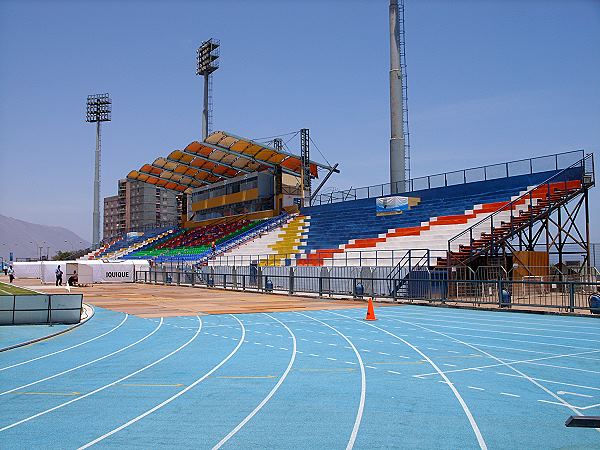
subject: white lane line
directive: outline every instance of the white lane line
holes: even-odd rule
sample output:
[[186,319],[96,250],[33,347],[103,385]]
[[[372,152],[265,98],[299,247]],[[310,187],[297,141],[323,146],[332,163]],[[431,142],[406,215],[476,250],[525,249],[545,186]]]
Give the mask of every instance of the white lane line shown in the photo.
[[140,373],[150,368],[168,358],[190,344],[199,334],[203,323],[198,315],[199,326],[195,334],[185,343],[173,351],[151,363],[133,372],[128,375],[117,380],[78,397],[48,409],[6,426],[0,429],[0,432],[4,431],[41,416],[62,408],[70,404],[81,400],[97,393],[115,385]]
[[571,392],[567,391],[557,391],[557,394],[562,395],[566,395],[564,394],[575,396],[587,398],[593,398],[593,396],[584,394]]
[[[490,333],[511,335],[518,336],[537,337],[554,339],[558,338],[555,336],[543,335],[541,334],[523,333],[504,331],[498,331],[486,329],[482,329],[462,327],[446,325],[430,324],[425,324],[425,326],[439,328],[445,328],[462,330],[469,331]],[[598,340],[587,338],[581,338],[560,336],[559,339],[568,340],[590,342],[600,343],[600,340]]]
[[387,370],[388,373],[391,373],[401,375],[401,373],[396,371],[391,370]]
[[445,366],[452,367],[456,367],[456,365],[454,364],[444,363],[446,364],[442,364]]
[[289,348],[279,347],[280,350],[284,350],[287,351],[288,349]]
[[[426,327],[412,323],[397,319],[391,319],[401,322],[417,326],[423,329],[439,335],[444,336],[454,341],[467,346],[486,355],[487,356],[496,360],[503,365],[515,372],[535,385],[568,408],[577,415],[582,415],[582,413],[552,391],[541,385],[538,381],[531,377],[497,357],[472,345],[438,331],[429,329]],[[600,427],[595,429],[600,433]]]
[[337,359],[335,358],[327,357],[326,359],[333,361],[337,361]]
[[598,371],[587,369],[575,368],[567,366],[555,365],[547,364],[532,362],[527,362],[527,364],[534,365],[542,366],[560,369],[578,371],[589,373],[600,374],[600,371]]
[[58,354],[78,347],[88,343],[96,340],[109,334],[113,332],[123,325],[130,315],[125,314],[123,320],[115,327],[108,331],[93,338],[89,339],[85,341],[69,347],[56,351],[34,358],[18,363],[7,366],[0,369],[2,371],[15,367],[26,364]]
[[[192,383],[188,386],[147,411],[105,434],[95,439],[80,447],[78,450],[81,450],[89,447],[126,428],[135,423],[171,402],[180,396],[184,394],[197,385],[217,370],[231,358],[236,353],[243,343],[246,332],[245,328],[242,322],[233,315],[231,316],[239,323],[242,332],[241,337],[235,348],[220,362],[204,375]],[[190,340],[177,350],[178,351],[192,341]],[[199,323],[200,321],[199,327],[201,327],[201,320],[198,316]],[[198,335],[200,328],[194,337]]]
[[2,396],[27,387],[52,379],[74,371],[90,365],[115,355],[124,351],[142,342],[150,337],[154,334],[160,329],[163,324],[163,319],[162,317],[155,329],[148,334],[134,342],[128,345],[110,353],[103,356],[74,367],[44,378],[38,380],[1,393],[0,392],[0,396]]
[[311,353],[310,352],[309,356],[317,357],[321,356],[316,354]]
[[347,342],[354,352],[360,365],[361,379],[361,391],[359,404],[356,417],[352,431],[347,445],[345,450],[350,450],[353,448],[361,422],[364,408],[366,393],[366,382],[365,367],[359,352],[348,337],[334,327],[320,320],[303,313],[296,313],[318,322],[329,328],[343,338]]
[[[574,384],[563,382],[552,380],[543,379],[537,378],[531,378],[534,380],[547,383],[553,384],[557,384],[567,386],[580,388],[598,391],[600,391],[600,388],[590,386]],[[526,378],[520,375],[511,374],[500,372],[495,372],[500,375],[518,378]]]
[[515,394],[510,393],[500,392],[500,395],[503,395],[512,397],[516,397],[520,398],[520,396]]
[[390,355],[389,353],[381,352],[376,352],[381,355],[385,355],[390,356]]
[[537,400],[538,402],[550,404],[557,405],[563,407],[565,406],[565,404],[558,402],[551,401],[545,400]]
[[374,369],[378,369],[377,368],[373,366],[365,365],[366,368]]
[[[596,348],[590,347],[585,347],[570,345],[550,343],[548,342],[541,342],[526,340],[504,338],[487,336],[475,335],[453,332],[449,332],[445,334],[443,333],[440,334],[448,335],[452,335],[464,337],[469,337],[481,339],[496,340],[514,342],[556,347],[569,348],[584,350],[596,350]],[[392,318],[388,315],[384,317],[403,322],[406,322],[396,318]],[[414,326],[422,326],[415,323]],[[481,344],[477,344],[480,346],[485,346]],[[552,336],[553,340],[556,337]],[[488,330],[482,330],[487,332]],[[527,351],[526,349],[521,351]]]
[[262,401],[257,406],[253,411],[249,414],[229,433],[213,447],[213,450],[220,448],[232,437],[249,421],[253,418],[272,397],[284,381],[292,368],[295,360],[296,350],[296,335],[289,329],[287,325],[271,315],[265,313],[265,315],[278,322],[286,329],[292,338],[293,342],[293,347],[288,365],[284,372],[279,379],[277,383]]
[[483,388],[471,386],[466,386],[470,389],[482,391],[486,390]]
[[274,346],[269,344],[265,344],[266,347],[274,348]]
[[[431,313],[406,312],[404,311],[400,314],[394,314],[392,310],[387,310],[386,314],[390,313],[390,315],[398,318],[402,318],[410,320],[424,320],[457,324],[455,323],[471,325],[490,326],[509,328],[514,329],[514,328],[521,329],[539,331],[564,332],[582,334],[592,334],[597,336],[597,328],[589,328],[593,331],[587,332],[581,331],[581,325],[574,326],[558,324],[553,325],[565,328],[575,328],[578,330],[561,330],[554,328],[535,328],[519,326],[512,320],[506,320],[486,319],[472,316],[468,317],[463,315],[455,315],[444,311],[443,316],[450,320],[437,319],[431,318]],[[533,322],[534,326],[541,325],[548,325],[547,320]],[[468,320],[468,322],[458,321],[451,317],[456,317]],[[518,321],[517,324],[532,324],[531,322]],[[506,322],[509,325],[501,325]],[[406,316],[417,316],[415,317],[404,317]],[[478,322],[485,322],[483,323],[476,323]]]
[[347,361],[344,362],[347,364],[355,365],[358,363]]
[[[509,364],[517,364],[552,359],[571,357],[575,357],[578,355],[593,353],[598,353],[600,350],[596,350],[594,351],[590,351],[567,354],[556,355],[524,360],[511,360]],[[482,371],[479,369],[491,368],[503,366],[503,364],[489,364],[475,367],[471,367],[459,369],[445,371],[445,373],[454,373],[459,372],[476,370],[477,371]],[[436,372],[432,372],[418,375],[420,377],[425,376],[436,375]]]
[[434,368],[447,383],[457,399],[469,421],[481,449],[484,450],[488,448],[479,428],[471,412],[466,403],[454,385],[450,381],[440,368],[424,353],[412,344],[387,330],[374,325],[368,322],[364,322],[358,319],[340,314],[328,310],[329,313],[349,319],[377,329],[401,341],[418,353]]
[[585,410],[598,407],[599,405],[600,407],[600,402],[599,404],[595,404],[584,407],[575,407],[580,410]]

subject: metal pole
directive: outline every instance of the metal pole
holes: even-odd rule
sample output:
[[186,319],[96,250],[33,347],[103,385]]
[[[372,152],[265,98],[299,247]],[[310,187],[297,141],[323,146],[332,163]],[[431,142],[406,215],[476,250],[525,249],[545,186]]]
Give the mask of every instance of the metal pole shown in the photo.
[[99,247],[100,237],[100,171],[101,149],[101,122],[97,121],[96,139],[95,162],[94,189],[93,222],[93,241],[92,245],[93,249],[97,249]]
[[202,140],[204,141],[208,135],[208,118],[209,96],[209,78],[210,74],[205,72],[204,77],[204,97],[203,102],[202,125]]
[[584,197],[585,219],[585,223],[586,227],[585,231],[586,235],[586,247],[587,269],[587,274],[591,273],[590,245],[590,229],[589,208],[588,191],[587,187],[584,191]]
[[389,12],[390,26],[390,114],[391,126],[390,149],[390,181],[393,194],[405,192],[404,181],[405,183],[405,143],[403,125],[404,118],[403,117],[402,74],[400,64],[400,54],[398,32],[398,0],[390,0]]

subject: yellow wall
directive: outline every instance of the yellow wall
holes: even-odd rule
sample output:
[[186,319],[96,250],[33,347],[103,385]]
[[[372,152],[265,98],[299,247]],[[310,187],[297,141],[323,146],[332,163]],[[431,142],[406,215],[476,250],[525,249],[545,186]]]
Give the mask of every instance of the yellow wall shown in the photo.
[[242,219],[255,220],[269,218],[274,217],[278,214],[273,210],[266,210],[252,213],[242,214],[222,217],[195,222],[196,221],[186,221],[183,226],[186,228],[193,228],[210,225],[214,224],[233,220],[238,219]]
[[243,202],[258,199],[258,189],[254,188],[236,193],[221,196],[199,201],[192,204],[192,211],[196,212],[201,210]]

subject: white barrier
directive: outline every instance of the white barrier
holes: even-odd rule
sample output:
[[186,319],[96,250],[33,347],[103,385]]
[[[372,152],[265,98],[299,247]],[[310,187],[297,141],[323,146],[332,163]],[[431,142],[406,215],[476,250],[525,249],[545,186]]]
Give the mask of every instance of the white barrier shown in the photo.
[[66,285],[69,277],[76,269],[78,276],[78,283],[83,284],[121,282],[134,282],[134,271],[148,270],[149,266],[148,261],[134,260],[118,260],[114,261],[92,260],[84,261],[54,261],[32,262],[17,262],[13,263],[16,278],[33,278],[40,279],[43,283],[54,284],[56,280],[55,272],[57,267],[60,265],[63,275],[63,284]]

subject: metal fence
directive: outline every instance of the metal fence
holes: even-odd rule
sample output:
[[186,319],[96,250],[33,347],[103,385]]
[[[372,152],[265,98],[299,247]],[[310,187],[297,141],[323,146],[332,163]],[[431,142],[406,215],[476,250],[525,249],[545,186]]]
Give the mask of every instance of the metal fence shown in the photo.
[[316,196],[311,202],[312,206],[366,198],[379,197],[393,194],[397,192],[409,192],[496,179],[563,169],[568,167],[585,156],[583,150],[577,150],[562,153],[495,164],[415,178],[405,181],[401,181],[394,184],[388,183],[333,192]]
[[[312,257],[311,262],[329,266],[385,266],[392,267],[403,261],[410,260],[420,260],[426,257],[429,264],[433,264],[436,258],[446,256],[446,249],[435,250],[414,248],[413,249],[387,250],[376,249],[372,250],[346,250],[342,253],[338,253],[328,257]],[[299,254],[295,253],[261,254],[249,254],[218,255],[209,259],[208,264],[212,266],[241,266],[248,265],[254,262],[266,266],[294,266]]]
[[[501,307],[550,308],[565,312],[591,309],[592,296],[600,293],[600,282],[508,280],[501,279],[489,280],[453,280],[446,277],[447,272],[430,273],[426,270],[414,273],[400,281],[388,278],[389,267],[247,267],[241,267],[204,267],[200,270],[180,270],[176,271],[154,270],[136,272],[135,281],[141,283],[206,287],[246,291],[293,294],[312,294],[321,297],[384,298],[400,302],[426,301],[432,303],[451,303]],[[600,314],[600,301],[591,311]]]

